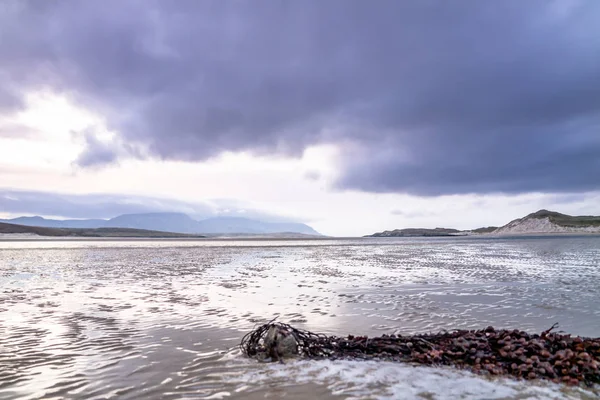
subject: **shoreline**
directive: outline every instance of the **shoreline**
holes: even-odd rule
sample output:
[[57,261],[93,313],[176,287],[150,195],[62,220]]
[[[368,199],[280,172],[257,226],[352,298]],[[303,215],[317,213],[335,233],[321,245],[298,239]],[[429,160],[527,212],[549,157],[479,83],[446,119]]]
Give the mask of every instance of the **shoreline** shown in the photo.
[[119,236],[109,237],[87,237],[65,236],[50,236],[15,234],[0,234],[0,242],[108,242],[112,241],[129,242],[141,241],[146,242],[158,241],[167,242],[176,242],[180,241],[187,242],[252,242],[275,241],[279,242],[292,241],[308,241],[312,242],[333,241],[357,241],[380,240],[384,241],[397,239],[434,239],[438,240],[467,239],[482,240],[519,238],[519,239],[554,238],[600,237],[600,232],[560,232],[554,233],[550,232],[533,232],[531,233],[486,234],[451,235],[443,236],[393,236],[377,237],[367,236],[359,237],[270,237],[266,236],[254,237],[249,236],[233,237],[126,237]]
[[579,232],[524,232],[504,233],[500,233],[496,234],[492,233],[486,234],[480,234],[477,236],[502,237],[511,237],[534,236],[568,236],[566,237],[575,236],[600,236],[600,231],[594,232],[584,231]]

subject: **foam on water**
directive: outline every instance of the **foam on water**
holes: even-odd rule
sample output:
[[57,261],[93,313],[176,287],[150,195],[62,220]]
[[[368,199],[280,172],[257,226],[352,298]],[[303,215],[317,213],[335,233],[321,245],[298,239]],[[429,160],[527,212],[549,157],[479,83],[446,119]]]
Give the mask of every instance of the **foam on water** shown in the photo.
[[226,378],[226,382],[237,385],[243,391],[248,391],[266,384],[292,385],[303,384],[317,384],[326,386],[333,395],[340,395],[348,399],[419,399],[441,400],[522,399],[588,399],[597,398],[600,394],[597,389],[567,388],[561,385],[545,382],[518,381],[505,378],[488,379],[468,372],[447,368],[437,368],[385,362],[370,361],[326,360],[304,360],[278,364],[263,365]]

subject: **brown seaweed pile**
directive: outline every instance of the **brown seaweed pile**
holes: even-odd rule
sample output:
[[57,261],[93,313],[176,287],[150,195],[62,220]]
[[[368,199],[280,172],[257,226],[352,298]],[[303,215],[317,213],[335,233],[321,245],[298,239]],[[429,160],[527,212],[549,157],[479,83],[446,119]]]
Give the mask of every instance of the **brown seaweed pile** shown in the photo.
[[257,328],[243,337],[240,347],[245,355],[264,361],[280,361],[287,357],[302,357],[314,359],[360,359],[408,362],[429,365],[442,365],[455,367],[486,375],[511,376],[524,379],[543,379],[574,385],[584,384],[589,385],[600,384],[600,338],[584,338],[552,332],[557,325],[537,335],[518,330],[495,329],[491,326],[482,330],[470,330],[444,331],[439,333],[406,336],[398,335],[383,335],[379,337],[355,336],[340,337],[323,335],[295,328],[289,325],[272,321]]

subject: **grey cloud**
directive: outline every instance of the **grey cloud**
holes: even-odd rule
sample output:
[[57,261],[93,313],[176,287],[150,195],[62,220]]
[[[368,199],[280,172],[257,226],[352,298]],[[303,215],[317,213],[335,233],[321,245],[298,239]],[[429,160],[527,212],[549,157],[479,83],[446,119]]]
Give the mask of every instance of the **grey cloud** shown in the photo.
[[[416,147],[420,153],[412,155],[406,161],[387,149],[368,147],[357,155],[348,156],[344,161],[345,174],[337,184],[341,187],[361,188],[372,192],[390,192],[401,190],[422,195],[439,195],[451,193],[477,193],[570,192],[599,190],[600,186],[600,135],[595,134],[593,127],[587,132],[588,137],[580,143],[572,141],[573,137],[568,130],[554,133],[551,128],[544,126],[534,133],[518,130],[523,135],[505,143],[506,136],[501,135],[486,147],[466,142],[459,145],[452,142],[457,136],[443,137],[431,132],[422,136],[430,141],[432,145]],[[467,140],[478,140],[474,137]],[[404,147],[399,143],[398,148]]]
[[83,167],[101,166],[115,162],[120,158],[126,156],[138,158],[142,158],[142,154],[139,149],[132,145],[127,143],[122,143],[122,141],[114,138],[107,141],[98,140],[98,135],[94,127],[89,127],[81,132],[72,132],[73,136],[82,136],[85,144],[84,150],[75,161],[76,165]]
[[110,143],[105,143],[98,140],[92,132],[84,133],[84,135],[86,146],[83,152],[81,153],[76,161],[76,164],[85,167],[97,165],[109,164],[118,159],[118,150]]
[[[0,113],[13,112],[22,108],[23,102],[21,98],[17,95],[13,93],[9,88],[0,85]],[[2,79],[2,75],[0,72],[0,79]]]
[[196,215],[205,216],[213,214],[213,208],[206,204],[193,204],[171,200],[138,196],[113,195],[103,194],[77,195],[35,191],[25,191],[6,189],[0,189],[0,210],[13,214],[39,215],[46,216],[57,216],[67,218],[111,218],[121,214],[152,212],[182,212]]
[[188,202],[165,198],[141,196],[106,194],[92,194],[82,195],[36,191],[28,191],[0,188],[0,211],[16,215],[34,215],[81,219],[86,218],[98,218],[103,219],[115,217],[123,214],[157,212],[179,212],[187,214],[193,218],[202,219],[217,216],[236,216],[260,220],[264,222],[305,222],[285,216],[278,215],[255,209],[240,201],[225,199],[216,199],[194,202]]
[[307,171],[304,175],[305,178],[312,181],[317,181],[321,178],[322,174],[318,171],[314,170],[309,170],[311,171]]
[[[3,2],[0,14],[0,64],[0,93],[13,93],[15,83],[24,91],[48,86],[101,113],[126,144],[165,159],[203,160],[225,150],[298,155],[309,144],[352,140],[362,151],[346,150],[337,187],[380,192],[404,192],[426,195],[478,192],[585,191],[600,188],[600,53],[599,2],[506,1],[502,2],[390,1],[367,2],[361,1],[243,2],[181,0],[176,2],[142,1],[69,2]],[[80,162],[83,166],[113,161],[121,154],[91,141]]]
[[213,215],[220,216],[241,217],[260,220],[264,222],[280,223],[297,222],[308,222],[308,220],[301,218],[274,214],[270,212],[258,209],[252,205],[240,200],[223,198],[219,198],[215,199],[210,199],[210,203],[214,205]]

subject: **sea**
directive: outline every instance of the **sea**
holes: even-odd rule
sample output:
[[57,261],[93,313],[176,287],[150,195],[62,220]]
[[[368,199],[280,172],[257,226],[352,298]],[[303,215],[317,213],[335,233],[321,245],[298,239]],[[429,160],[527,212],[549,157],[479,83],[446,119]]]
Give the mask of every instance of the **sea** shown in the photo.
[[273,318],[303,329],[330,335],[357,335],[408,334],[457,329],[514,328],[536,333],[559,322],[559,330],[586,337],[600,337],[600,237],[478,237],[440,238],[377,238],[298,240],[48,240],[17,239],[0,241],[0,399],[541,399],[599,399],[599,387],[571,387],[545,382],[483,377],[450,368],[371,361],[288,360],[284,363],[264,363],[244,357],[237,346],[245,333]]

